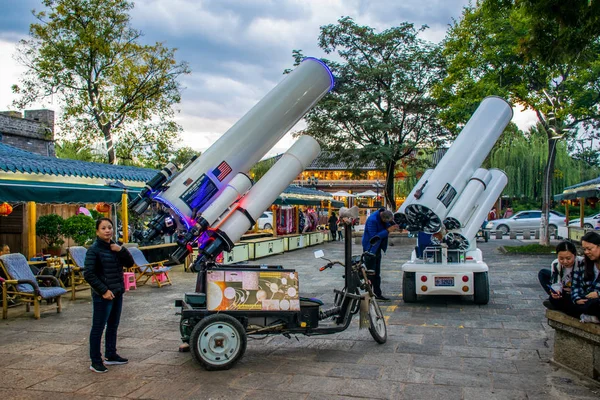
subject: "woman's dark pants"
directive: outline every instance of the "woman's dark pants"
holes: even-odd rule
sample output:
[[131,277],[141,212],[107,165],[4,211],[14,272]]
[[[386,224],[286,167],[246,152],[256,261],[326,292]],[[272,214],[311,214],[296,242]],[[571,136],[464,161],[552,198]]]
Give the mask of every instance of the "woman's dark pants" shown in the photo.
[[551,271],[548,269],[541,269],[538,274],[538,279],[543,288],[549,295],[548,299],[555,310],[561,311],[575,318],[579,318],[580,314],[582,313],[577,305],[573,304],[570,293],[564,291],[561,298],[555,299],[550,295],[550,291],[549,287],[551,284]]
[[90,335],[90,358],[92,363],[102,363],[101,344],[102,334],[106,326],[105,343],[105,357],[108,358],[117,354],[116,348],[117,338],[117,334],[122,308],[123,296],[120,294],[115,296],[114,300],[106,300],[96,293],[92,293],[93,307],[93,314],[92,327]]

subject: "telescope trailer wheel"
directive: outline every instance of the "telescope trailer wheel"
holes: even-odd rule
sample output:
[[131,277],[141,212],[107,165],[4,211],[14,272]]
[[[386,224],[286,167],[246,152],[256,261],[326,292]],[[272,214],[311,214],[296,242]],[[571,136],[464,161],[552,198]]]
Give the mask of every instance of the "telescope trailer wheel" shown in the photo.
[[474,275],[474,303],[480,305],[484,305],[488,304],[489,300],[489,285],[488,272],[475,272]]
[[402,284],[403,288],[402,293],[404,303],[415,303],[417,300],[415,274],[414,272],[403,272],[403,282]]
[[208,371],[229,369],[242,357],[245,352],[247,343],[247,338],[245,330],[241,323],[232,316],[225,314],[214,314],[204,318],[198,322],[191,333],[190,342],[192,357]]
[[368,313],[370,325],[369,327],[369,331],[371,335],[376,342],[380,344],[384,344],[387,340],[387,328],[385,319],[380,307],[375,298],[371,298],[369,304],[369,311]]

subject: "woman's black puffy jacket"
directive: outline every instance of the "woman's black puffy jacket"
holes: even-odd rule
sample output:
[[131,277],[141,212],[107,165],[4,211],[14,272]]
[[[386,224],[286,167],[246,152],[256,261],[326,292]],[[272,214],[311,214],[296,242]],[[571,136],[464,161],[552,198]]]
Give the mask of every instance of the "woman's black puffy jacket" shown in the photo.
[[123,268],[131,268],[134,264],[133,258],[124,246],[119,252],[112,251],[109,243],[98,238],[87,251],[84,266],[84,276],[86,280],[90,285],[93,291],[101,296],[110,289],[115,295],[124,293]]

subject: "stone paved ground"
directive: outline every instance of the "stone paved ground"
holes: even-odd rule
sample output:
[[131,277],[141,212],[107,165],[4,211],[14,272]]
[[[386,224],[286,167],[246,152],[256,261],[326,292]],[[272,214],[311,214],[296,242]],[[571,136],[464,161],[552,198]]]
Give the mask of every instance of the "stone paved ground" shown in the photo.
[[[360,332],[356,323],[340,334],[309,338],[302,336],[290,339],[280,336],[250,341],[244,357],[232,370],[220,372],[206,372],[192,361],[190,353],[179,353],[178,319],[173,304],[184,292],[193,290],[195,275],[176,270],[171,274],[175,285],[159,289],[147,286],[128,292],[119,333],[119,353],[131,359],[128,365],[111,367],[108,374],[94,374],[89,369],[87,337],[91,323],[90,293],[80,292],[73,303],[65,297],[63,313],[58,315],[45,305],[41,320],[36,321],[20,307],[9,309],[9,319],[0,323],[0,399],[87,399],[110,398],[153,399],[331,399],[354,398],[390,399],[487,399],[600,399],[600,387],[549,364],[554,332],[546,323],[541,302],[543,292],[537,282],[537,271],[551,262],[552,256],[508,256],[498,253],[494,248],[509,241],[494,240],[479,244],[490,267],[491,301],[487,306],[475,306],[469,300],[456,297],[430,297],[416,304],[406,305],[401,300],[401,265],[409,256],[410,246],[392,246],[384,258],[384,293],[394,299],[384,309],[388,324],[388,343],[377,345],[366,330]],[[259,262],[296,268],[300,274],[302,294],[331,301],[333,288],[341,284],[341,270],[317,271],[323,262],[312,257],[313,247],[266,259]],[[343,244],[336,242],[320,246],[329,258],[343,260]]]

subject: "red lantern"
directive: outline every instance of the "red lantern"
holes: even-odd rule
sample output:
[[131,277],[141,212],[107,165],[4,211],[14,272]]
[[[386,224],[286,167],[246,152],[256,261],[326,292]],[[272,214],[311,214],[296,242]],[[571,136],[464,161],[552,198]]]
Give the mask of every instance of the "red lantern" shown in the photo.
[[101,213],[108,213],[110,210],[110,204],[104,203],[99,203],[95,205],[95,210]]
[[9,204],[5,202],[1,204],[0,205],[0,216],[4,217],[9,215],[12,213],[13,209],[13,207]]

